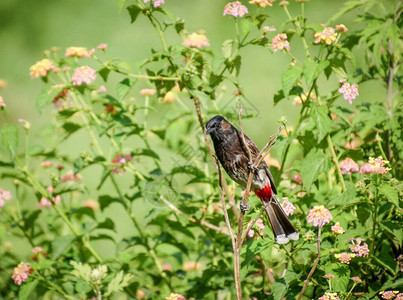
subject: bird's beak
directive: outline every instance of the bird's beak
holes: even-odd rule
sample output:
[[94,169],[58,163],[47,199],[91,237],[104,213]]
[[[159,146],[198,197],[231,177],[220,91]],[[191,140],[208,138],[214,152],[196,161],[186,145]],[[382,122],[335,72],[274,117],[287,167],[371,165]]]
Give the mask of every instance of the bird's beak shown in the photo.
[[210,134],[212,130],[211,131],[211,127],[209,128],[207,128],[206,133],[206,135],[209,135]]

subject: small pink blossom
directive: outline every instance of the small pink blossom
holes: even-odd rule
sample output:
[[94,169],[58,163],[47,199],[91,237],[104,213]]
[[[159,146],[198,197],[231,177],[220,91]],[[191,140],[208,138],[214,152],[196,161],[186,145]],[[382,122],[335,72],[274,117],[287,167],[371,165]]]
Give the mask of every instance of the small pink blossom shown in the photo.
[[86,207],[90,208],[95,211],[96,210],[99,208],[99,203],[96,201],[89,199],[84,202],[83,206]]
[[43,251],[43,249],[41,247],[37,246],[38,247],[34,247],[32,250],[33,253],[36,254],[37,254]]
[[48,161],[44,161],[41,163],[41,167],[46,168],[48,168],[52,166],[52,162]]
[[283,33],[276,35],[272,40],[272,45],[274,52],[278,51],[279,50],[285,50],[290,51],[290,45],[288,41],[287,40],[287,35],[284,33]]
[[387,299],[385,300],[393,299],[398,292],[399,291],[395,291],[389,290],[388,291],[380,292],[382,300],[383,299]]
[[281,203],[281,207],[282,207],[284,211],[287,216],[292,215],[296,208],[288,199],[288,197],[284,197],[282,198],[283,202]]
[[125,171],[125,165],[131,161],[131,159],[132,159],[130,154],[124,154],[123,156],[119,154],[118,153],[112,161],[112,165],[114,168],[112,171],[112,173],[116,173],[120,175]]
[[374,173],[379,174],[384,174],[390,171],[392,169],[388,167],[385,167],[385,165],[389,164],[389,161],[385,160],[380,156],[377,158],[369,157],[369,162],[364,164],[360,169],[360,173],[363,174],[370,174]]
[[322,205],[318,206],[316,206],[310,210],[307,217],[308,219],[308,223],[313,223],[313,226],[317,226],[321,227],[327,223],[329,223],[332,218],[332,216],[329,210]]
[[53,62],[48,59],[44,59],[40,61],[39,61],[30,67],[30,72],[31,78],[44,77],[46,77],[48,72],[49,71],[55,68],[55,66]]
[[256,220],[255,224],[261,232],[263,230],[265,229],[265,226],[262,219],[258,218],[260,219]]
[[95,55],[95,49],[93,48],[91,49],[87,52],[86,57],[91,57],[94,53]]
[[96,79],[96,71],[88,66],[83,66],[75,69],[72,77],[73,85],[78,86],[82,85],[83,83],[90,84],[91,82],[92,81]]
[[88,54],[88,50],[84,47],[70,47],[66,49],[65,56],[68,57],[86,57]]
[[[340,299],[337,295],[337,293],[327,293],[329,292],[326,293],[322,296],[317,299],[319,300],[340,300]],[[303,1],[297,1],[300,2],[305,2]]]
[[327,273],[329,274],[324,275],[324,278],[327,279],[334,279],[335,277],[336,276],[331,273]]
[[363,239],[357,238],[356,240],[352,239],[350,240],[353,246],[351,248],[350,246],[350,251],[354,252],[357,257],[365,257],[369,255],[369,249],[367,244],[365,243],[361,244],[363,241]]
[[343,32],[348,32],[348,31],[347,27],[343,24],[338,24],[340,25],[336,25],[336,31]]
[[210,46],[209,42],[205,34],[191,33],[193,34],[188,35],[183,43],[184,46],[186,47],[197,48],[199,49],[203,47],[207,47]]
[[287,1],[281,1],[279,4],[279,6],[285,6],[289,5],[289,2]]
[[353,160],[350,158],[346,158],[339,164],[342,174],[346,174],[346,173],[350,175],[352,171],[353,172],[357,172],[359,171],[359,167],[357,163]]
[[105,50],[106,49],[108,45],[106,43],[102,43],[98,45],[97,48],[97,49],[101,50]]
[[351,260],[351,258],[355,257],[355,254],[352,254],[344,252],[343,253],[337,254],[335,254],[335,256],[341,263],[345,264],[349,264]]
[[274,26],[265,26],[264,25],[263,30],[264,33],[273,32],[277,30]]
[[6,107],[6,105],[2,96],[0,96],[0,108]]
[[338,221],[335,225],[331,226],[331,231],[334,233],[338,234],[342,234],[346,231],[341,227],[339,222]]
[[248,237],[252,238],[254,236],[255,232],[253,229],[251,229],[249,230],[247,236],[248,234]]
[[350,278],[355,282],[357,283],[361,283],[363,281],[357,276],[355,277]]
[[231,2],[227,4],[224,8],[224,9],[223,15],[231,15],[235,17],[242,17],[249,12],[246,6],[242,5],[243,4],[239,1],[234,1],[236,2]]
[[[156,8],[162,5],[163,3],[164,5],[165,0],[151,0],[151,4],[152,3],[154,8]],[[146,3],[150,2],[150,0],[144,0],[144,3]]]
[[168,297],[164,298],[167,300],[186,300],[186,299],[183,295],[175,293],[171,293]]
[[144,96],[153,96],[156,92],[156,90],[154,89],[142,89],[141,91],[140,89],[140,94]]
[[4,200],[8,201],[11,200],[12,196],[10,192],[1,188],[0,189],[0,207],[3,207],[5,205],[5,201]]
[[38,208],[50,207],[52,206],[52,202],[56,205],[59,205],[61,202],[61,196],[59,195],[56,196],[51,198],[52,201],[53,202],[49,201],[47,198],[43,197],[42,197],[39,203],[37,204]]
[[28,263],[21,262],[18,266],[14,268],[14,274],[12,275],[12,279],[13,279],[16,285],[20,285],[27,280],[29,276],[33,271],[32,267],[31,269]]
[[358,90],[358,86],[359,85],[355,84],[350,85],[345,79],[341,79],[343,80],[340,80],[341,87],[339,89],[339,93],[342,94],[345,100],[348,100],[349,103],[352,104],[352,102],[359,94]]
[[79,173],[73,174],[75,173],[71,170],[67,172],[61,179],[62,182],[71,181],[79,181],[83,178],[82,177]]

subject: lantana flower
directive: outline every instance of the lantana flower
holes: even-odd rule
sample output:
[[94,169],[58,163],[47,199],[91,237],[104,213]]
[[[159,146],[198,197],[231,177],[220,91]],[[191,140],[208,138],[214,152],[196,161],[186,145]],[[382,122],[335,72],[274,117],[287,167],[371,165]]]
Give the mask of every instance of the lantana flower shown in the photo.
[[97,49],[101,50],[105,50],[106,49],[108,45],[106,43],[102,43],[98,45],[97,48]]
[[61,178],[61,182],[72,181],[79,181],[83,178],[82,177],[79,173],[73,174],[75,173],[71,170],[69,171]]
[[69,47],[66,49],[65,56],[68,57],[85,57],[89,56],[89,51],[84,47]]
[[359,171],[359,167],[357,163],[352,159],[347,157],[339,164],[342,174],[346,174],[346,173],[350,175],[352,171],[353,172],[357,172]]
[[156,92],[156,90],[154,89],[142,89],[141,91],[140,89],[140,94],[144,96],[153,96]]
[[186,300],[186,299],[183,295],[175,293],[171,293],[168,297],[164,298],[167,300]]
[[381,294],[381,298],[383,299],[390,300],[388,299],[392,299],[394,298],[397,293],[398,295],[398,291],[395,291],[390,290],[386,291],[383,291],[378,294]]
[[272,45],[274,52],[278,51],[279,50],[285,50],[290,51],[290,45],[288,41],[287,40],[287,35],[284,33],[283,33],[276,35],[272,40]]
[[14,274],[13,272],[12,279],[14,280],[15,284],[20,285],[27,280],[29,276],[33,271],[33,270],[28,263],[21,262],[18,266],[14,268]]
[[329,210],[322,205],[318,206],[316,206],[312,208],[309,212],[307,217],[308,219],[308,223],[313,223],[313,226],[318,227],[316,226],[322,227],[324,224],[329,223],[332,218],[332,216]]
[[224,8],[223,16],[224,15],[231,15],[234,17],[242,17],[249,12],[246,6],[242,5],[243,4],[239,1],[234,1],[236,2],[231,2],[227,4]]
[[209,42],[205,34],[191,33],[193,34],[188,35],[183,43],[184,46],[187,47],[197,48],[199,49],[203,47],[207,47],[210,46]]
[[[154,8],[156,8],[162,5],[163,3],[164,5],[165,0],[151,0],[152,3]],[[144,3],[146,3],[150,2],[150,0],[144,0]]]
[[252,0],[248,2],[251,4],[257,5],[261,7],[273,6],[273,2],[277,0]]
[[389,161],[385,160],[380,156],[377,158],[369,157],[369,162],[364,164],[360,169],[360,173],[363,174],[370,174],[374,173],[379,174],[384,174],[390,171],[392,169],[388,167],[385,167],[385,165],[389,164]]
[[274,26],[265,26],[264,25],[263,30],[264,33],[273,32],[277,30]]
[[200,270],[202,266],[200,262],[190,261],[189,262],[185,262],[183,265],[183,269],[186,271],[189,271]]
[[343,32],[348,32],[348,28],[343,24],[338,24],[340,25],[336,25],[336,31]]
[[[253,226],[256,229],[250,229],[247,234],[248,236],[248,237],[252,238],[254,236],[255,232],[255,230],[258,231],[259,235],[263,235],[262,231],[266,228],[265,227],[263,220],[259,218],[260,219],[257,219]],[[252,219],[251,221],[249,221],[248,225],[252,223]]]
[[73,74],[72,77],[73,85],[78,86],[82,85],[83,83],[90,84],[91,82],[92,81],[96,79],[96,71],[88,66],[83,66],[75,69]]
[[335,32],[335,29],[331,27],[326,27],[323,25],[322,24],[323,28],[324,26],[323,31],[314,33],[314,37],[315,39],[314,43],[316,44],[320,43],[324,43],[328,45],[330,45],[336,41],[337,35]]
[[118,153],[112,161],[114,168],[112,171],[112,173],[116,173],[120,175],[125,171],[125,165],[129,162],[130,162],[132,158],[130,154],[124,154],[123,156],[119,154]]
[[334,279],[335,277],[336,276],[331,273],[327,273],[329,274],[324,275],[324,278],[327,279]]
[[30,74],[31,78],[44,77],[46,77],[48,72],[49,71],[55,68],[55,67],[54,63],[50,60],[46,58],[39,61],[30,67]]
[[363,281],[359,278],[361,277],[356,276],[351,278],[355,283],[360,283]]
[[345,100],[348,100],[349,103],[352,104],[352,102],[359,94],[358,89],[358,85],[356,84],[352,84],[352,85],[345,80],[346,79],[341,79],[340,82],[341,86],[339,89],[339,93],[342,94]]
[[296,208],[288,199],[287,197],[283,197],[282,200],[283,200],[281,204],[280,204],[284,211],[287,216],[292,215],[293,215],[294,212]]
[[360,257],[364,257],[369,255],[369,249],[367,244],[365,243],[361,244],[364,240],[360,238],[356,238],[354,241],[354,239],[350,239],[351,244],[354,246],[350,247],[350,251],[354,252],[356,256]]
[[5,201],[4,200],[8,201],[11,200],[12,197],[10,192],[1,188],[0,189],[0,207],[3,207],[5,205]]
[[318,298],[318,300],[340,300],[340,299],[337,295],[337,293],[325,293],[324,295]]
[[331,227],[331,231],[334,233],[338,234],[342,234],[346,231],[341,227],[339,222],[336,222],[336,224],[332,226]]
[[0,96],[0,108],[6,107],[6,105],[2,96]]
[[342,252],[344,253],[336,254],[335,255],[335,256],[341,263],[345,264],[349,264],[352,258],[356,256],[356,255],[352,253]]

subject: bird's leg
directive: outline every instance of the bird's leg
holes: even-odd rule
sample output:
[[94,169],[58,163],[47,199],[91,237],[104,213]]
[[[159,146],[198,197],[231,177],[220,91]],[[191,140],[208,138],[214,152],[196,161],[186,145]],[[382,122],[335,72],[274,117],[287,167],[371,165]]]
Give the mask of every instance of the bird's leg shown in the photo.
[[248,161],[247,165],[249,170],[255,171],[259,168],[252,163],[253,162]]
[[245,197],[243,197],[240,204],[240,210],[243,212],[251,210],[251,204],[248,202],[245,207],[243,204],[242,205],[244,198]]

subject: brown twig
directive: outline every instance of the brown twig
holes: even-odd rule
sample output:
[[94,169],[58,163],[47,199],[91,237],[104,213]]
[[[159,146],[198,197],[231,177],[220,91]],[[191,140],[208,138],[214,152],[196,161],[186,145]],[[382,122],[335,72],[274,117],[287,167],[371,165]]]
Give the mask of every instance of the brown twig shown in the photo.
[[[209,152],[211,157],[214,159],[214,153],[211,146],[210,142],[207,136],[205,127],[203,119],[200,108],[199,101],[196,97],[192,96],[195,105],[196,111],[198,118],[199,124],[203,132],[203,136]],[[239,217],[239,213],[237,208],[235,202],[234,198],[229,190],[227,183],[226,183],[221,172],[218,172],[221,174],[219,178],[221,179],[223,184],[222,186],[228,199],[228,201],[234,214],[237,220]],[[219,171],[216,165],[216,168],[217,172]]]
[[[221,228],[215,225],[203,220],[198,220],[192,217],[189,217],[189,221],[199,224],[213,230],[228,236],[230,236],[230,234],[228,232]],[[179,209],[174,205],[162,196],[161,195],[161,200],[170,208],[177,213],[180,214],[186,215],[184,212]]]
[[247,236],[248,231],[250,230],[255,223],[261,216],[265,210],[266,206],[269,205],[269,201],[261,210],[258,215],[258,216],[253,219],[247,226],[245,230],[245,233],[242,238],[241,243],[242,244],[243,244]]
[[321,253],[320,245],[321,239],[321,232],[322,226],[319,226],[318,237],[317,242],[318,254],[311,269],[309,273],[302,289],[299,295],[297,300],[300,300],[302,297],[304,293],[307,288],[309,281],[313,274],[319,262]]

